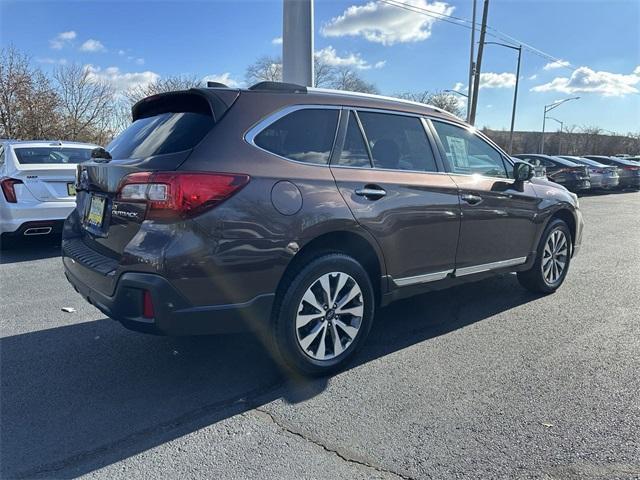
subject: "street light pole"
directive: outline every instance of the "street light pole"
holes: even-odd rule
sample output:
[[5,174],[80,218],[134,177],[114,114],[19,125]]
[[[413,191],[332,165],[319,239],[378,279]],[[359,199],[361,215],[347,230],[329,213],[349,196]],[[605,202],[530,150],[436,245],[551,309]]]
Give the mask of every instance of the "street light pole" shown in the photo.
[[314,0],[283,0],[283,43],[282,47],[283,59],[283,81],[308,86],[314,86],[314,63],[313,59],[314,51],[314,34],[313,30],[314,14]]
[[562,138],[563,128],[564,122],[557,119],[553,117],[548,116],[547,118],[556,122],[560,124],[560,136],[558,148],[558,154],[561,154],[562,146]]
[[518,51],[516,77],[512,110],[509,139],[508,152],[511,155],[513,152],[513,140],[514,130],[516,111],[518,91],[520,76],[521,57],[522,51],[522,44],[517,47],[510,45],[498,42],[485,42],[485,44],[490,44],[497,45],[512,49]]
[[558,101],[552,103],[544,106],[543,122],[541,139],[540,152],[542,155],[544,152],[545,129],[546,125],[547,113],[552,110],[556,108],[562,104],[569,101],[574,100],[580,99],[582,97],[572,97],[568,98]]
[[479,87],[482,65],[483,54],[486,32],[489,4],[489,0],[484,0],[482,22],[480,34],[480,39],[478,48],[477,59],[474,71],[473,87],[470,91],[470,106],[469,123],[474,126],[476,116]]

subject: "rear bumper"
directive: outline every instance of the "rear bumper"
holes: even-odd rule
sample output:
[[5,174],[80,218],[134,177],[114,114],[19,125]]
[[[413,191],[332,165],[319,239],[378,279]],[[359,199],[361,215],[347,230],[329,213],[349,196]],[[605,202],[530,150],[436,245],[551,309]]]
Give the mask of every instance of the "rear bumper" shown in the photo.
[[584,180],[572,180],[560,183],[564,186],[569,190],[574,192],[586,190],[592,188],[591,181],[586,179]]
[[72,212],[75,207],[75,202],[68,202],[45,202],[27,205],[2,203],[0,206],[0,234],[17,232],[23,225],[29,222],[52,222],[63,221]]
[[620,177],[619,187],[623,187],[640,188],[640,176],[634,176],[632,177]]
[[[201,306],[193,307],[164,277],[154,274],[130,272],[121,274],[112,295],[107,295],[91,287],[83,281],[83,277],[90,277],[96,273],[69,257],[63,256],[66,277],[78,293],[107,316],[120,322],[128,329],[148,333],[166,335],[197,335],[231,333],[251,331],[263,331],[268,325],[275,294],[266,294],[258,296],[247,302],[239,304]],[[143,293],[147,289],[151,294],[154,311],[154,318],[143,317]]]

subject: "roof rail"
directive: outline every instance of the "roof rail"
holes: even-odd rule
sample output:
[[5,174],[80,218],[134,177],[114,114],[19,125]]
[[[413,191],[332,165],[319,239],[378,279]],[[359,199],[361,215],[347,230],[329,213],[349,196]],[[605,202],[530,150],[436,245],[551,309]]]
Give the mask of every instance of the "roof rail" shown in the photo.
[[268,81],[264,81],[255,84],[248,89],[253,90],[270,91],[288,93],[307,93],[307,87],[305,86],[291,83],[279,82]]
[[220,82],[212,81],[207,81],[207,85],[206,83],[207,88],[230,88],[225,84]]
[[410,100],[400,98],[367,93],[321,88],[311,87],[307,89],[309,93],[323,93],[335,95],[350,96],[397,102],[412,105],[430,108],[440,113],[452,114],[438,107],[431,105]]

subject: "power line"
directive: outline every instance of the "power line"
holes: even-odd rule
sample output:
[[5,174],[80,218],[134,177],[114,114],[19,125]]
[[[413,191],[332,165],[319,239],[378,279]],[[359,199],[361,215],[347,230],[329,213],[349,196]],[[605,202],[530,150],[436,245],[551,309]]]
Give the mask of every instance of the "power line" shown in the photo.
[[[442,13],[422,7],[405,3],[398,0],[377,0],[385,4],[430,17],[444,22],[453,24],[470,30],[474,22],[470,20],[455,16]],[[513,37],[493,27],[487,26],[487,30],[492,31],[485,34],[498,39],[510,44],[515,47],[520,45],[526,50],[540,57],[550,61],[560,63],[564,61]],[[562,67],[573,71],[577,69],[569,65],[562,65]],[[481,26],[477,21],[475,26]]]

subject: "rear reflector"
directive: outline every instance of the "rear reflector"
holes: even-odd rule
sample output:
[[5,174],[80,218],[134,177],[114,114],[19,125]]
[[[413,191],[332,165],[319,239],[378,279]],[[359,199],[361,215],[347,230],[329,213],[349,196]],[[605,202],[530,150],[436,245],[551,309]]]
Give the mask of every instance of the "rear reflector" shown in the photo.
[[192,217],[218,205],[236,193],[249,182],[250,176],[241,174],[162,172],[139,172],[128,175],[121,181],[118,191],[117,200],[125,202],[138,202],[147,204],[146,219],[161,220],[167,220]]
[[147,290],[143,290],[143,317],[149,319],[154,318],[154,310],[151,292]]
[[17,184],[23,184],[22,180],[5,177],[0,180],[0,185],[2,189],[5,198],[8,203],[17,203],[17,200],[14,186]]

